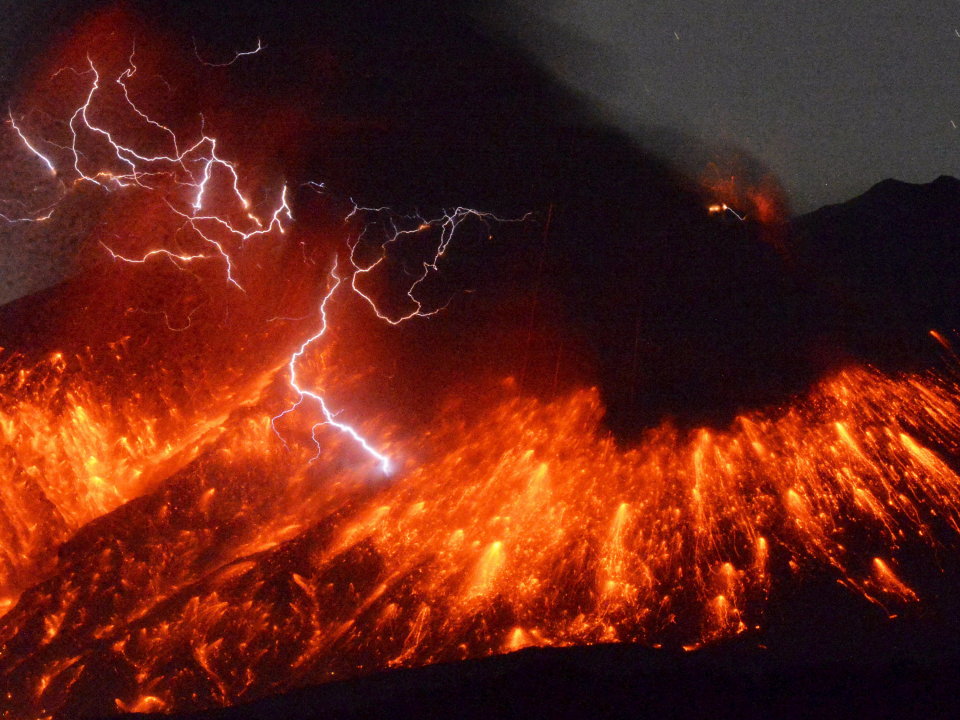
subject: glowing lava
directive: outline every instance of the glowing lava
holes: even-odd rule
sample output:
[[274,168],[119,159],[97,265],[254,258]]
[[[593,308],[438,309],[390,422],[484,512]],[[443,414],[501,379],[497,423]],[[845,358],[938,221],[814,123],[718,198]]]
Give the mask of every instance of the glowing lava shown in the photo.
[[[391,484],[370,486],[361,469],[338,462],[350,441],[337,433],[318,436],[321,454],[316,460],[303,442],[287,450],[271,428],[271,409],[284,395],[281,378],[258,404],[222,424],[223,432],[202,455],[147,496],[119,508],[94,527],[84,528],[64,546],[56,575],[25,594],[3,620],[0,669],[17,715],[66,711],[90,695],[103,667],[117,668],[116,709],[184,710],[241,701],[311,683],[384,669],[500,653],[532,644],[557,646],[602,642],[682,642],[689,646],[738,634],[759,623],[775,572],[827,572],[856,592],[889,608],[918,599],[898,567],[897,554],[903,544],[935,546],[939,535],[960,530],[960,478],[935,450],[960,441],[958,386],[931,376],[888,378],[868,370],[850,370],[830,379],[786,412],[741,416],[728,431],[681,434],[663,426],[632,450],[619,450],[598,424],[602,410],[594,391],[577,391],[546,405],[510,392],[470,423],[452,406],[427,438],[393,438],[400,455],[421,459]],[[21,652],[33,626],[48,628]]]
[[[37,360],[15,356],[2,368],[0,413],[4,615],[0,620],[0,710],[11,717],[94,716],[121,711],[183,711],[236,703],[303,685],[387,669],[503,653],[534,645],[634,642],[694,647],[757,628],[779,575],[825,574],[890,611],[919,599],[899,558],[905,547],[938,548],[960,535],[960,478],[951,464],[960,446],[960,387],[947,373],[888,376],[866,367],[839,371],[787,406],[741,415],[729,428],[683,433],[666,423],[629,448],[620,448],[600,424],[603,411],[596,389],[578,388],[548,401],[524,396],[510,377],[476,407],[453,395],[425,433],[380,424],[376,412],[348,425],[313,387],[333,388],[351,398],[373,372],[318,341],[351,331],[351,317],[328,323],[346,296],[391,326],[436,314],[415,292],[438,267],[461,221],[496,218],[461,207],[432,222],[415,215],[367,245],[366,229],[340,246],[319,307],[321,326],[236,332],[228,340],[232,355],[200,353],[225,326],[208,318],[175,334],[153,322],[135,338]],[[58,149],[79,183],[165,196],[157,205],[171,225],[164,244],[132,257],[138,265],[174,260],[178,271],[201,257],[224,261],[230,296],[259,293],[246,257],[248,240],[278,236],[292,219],[285,190],[262,217],[252,213],[235,166],[217,157],[215,140],[205,135],[184,151],[170,131],[171,154],[138,152],[89,115],[101,90],[100,75],[90,62],[91,89],[67,124],[73,142]],[[405,236],[440,237],[400,294],[407,305],[386,311],[367,284]],[[139,111],[124,84],[136,71],[132,63],[115,81],[128,111],[162,135],[168,130]],[[369,458],[393,473],[390,482],[370,482]],[[16,124],[31,161],[47,158]],[[87,166],[107,151],[113,172]],[[188,357],[197,364],[193,372],[177,371]],[[198,251],[177,246],[181,232]]]

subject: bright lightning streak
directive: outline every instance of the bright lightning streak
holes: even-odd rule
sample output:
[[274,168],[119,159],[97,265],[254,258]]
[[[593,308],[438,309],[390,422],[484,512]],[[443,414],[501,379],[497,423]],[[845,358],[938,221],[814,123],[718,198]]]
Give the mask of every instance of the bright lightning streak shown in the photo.
[[[155,257],[164,256],[179,265],[219,257],[225,262],[227,282],[243,290],[234,275],[235,263],[225,243],[224,235],[242,248],[248,240],[275,232],[285,233],[284,220],[293,222],[285,185],[272,215],[262,220],[249,211],[251,204],[240,189],[240,178],[235,165],[217,156],[217,141],[201,127],[200,138],[188,147],[182,146],[174,130],[148,116],[133,100],[129,83],[137,74],[135,46],[129,55],[127,68],[112,82],[121,89],[124,102],[140,120],[170,137],[173,153],[147,154],[119,141],[115,131],[95,123],[91,116],[103,91],[101,74],[88,56],[89,69],[75,74],[93,77],[84,101],[73,113],[66,124],[71,134],[70,145],[61,149],[71,157],[77,182],[89,182],[103,188],[157,190],[147,178],[167,177],[178,187],[187,187],[192,197],[185,207],[167,197],[162,199],[171,212],[215,250],[215,254],[184,254],[156,247],[137,257],[127,257],[100,243],[114,260],[143,265]],[[297,364],[310,347],[325,337],[328,327],[327,304],[344,283],[368,303],[378,318],[394,326],[416,317],[427,318],[441,311],[443,307],[428,310],[416,295],[419,287],[431,274],[439,272],[439,264],[462,222],[472,217],[486,224],[525,221],[529,214],[518,220],[504,220],[490,213],[459,207],[429,221],[418,213],[402,218],[410,227],[402,227],[390,216],[388,239],[380,245],[381,257],[371,264],[362,267],[355,254],[367,231],[367,227],[349,248],[350,276],[340,276],[336,262],[330,274],[335,281],[320,304],[321,325],[319,331],[305,341],[289,359],[290,386],[300,397],[294,405],[271,421],[276,433],[276,422],[309,399],[318,405],[325,420],[313,427],[313,440],[320,455],[321,447],[315,432],[322,425],[329,425],[348,435],[378,462],[384,474],[391,472],[391,460],[373,447],[355,428],[339,420],[319,393],[304,386],[297,373]],[[439,230],[439,237],[431,259],[425,261],[406,293],[414,309],[392,316],[381,310],[376,301],[358,286],[358,277],[369,274],[387,261],[388,246],[408,238]],[[225,172],[230,189],[255,229],[245,229],[235,226],[228,217],[205,209],[209,188]],[[79,147],[92,134],[112,149],[112,158],[125,168],[118,173],[105,169],[87,172],[80,166],[90,164],[90,158]],[[16,124],[11,110],[8,119],[26,148],[57,174],[54,161],[40,153]],[[355,204],[346,221],[361,213],[389,213],[389,208],[363,208]],[[241,56],[258,53],[264,46],[258,41],[257,49],[236,55],[233,61],[216,67],[232,64]],[[323,184],[310,182],[303,187],[323,193]]]
[[[137,161],[144,163],[163,163],[174,164],[186,169],[186,158],[205,145],[209,146],[209,155],[205,158],[201,157],[199,161],[203,164],[202,181],[187,184],[196,188],[197,193],[192,208],[198,212],[203,209],[203,201],[207,186],[212,177],[214,167],[223,167],[232,177],[232,186],[235,195],[246,210],[251,204],[239,189],[239,177],[234,165],[218,157],[216,151],[216,139],[205,134],[192,146],[181,152],[178,148],[175,133],[167,127],[151,119],[130,100],[128,88],[123,79],[131,79],[136,72],[132,53],[129,67],[117,78],[116,83],[123,88],[125,97],[131,109],[149,123],[171,135],[174,141],[175,155],[142,155],[131,148],[120,144],[108,130],[92,123],[88,114],[95,95],[100,88],[100,75],[91,59],[87,58],[91,69],[82,74],[93,73],[94,79],[85,103],[76,110],[69,123],[72,136],[71,150],[74,158],[74,168],[79,178],[106,187],[96,177],[105,177],[121,187],[126,187],[130,184],[142,185],[140,178],[148,173],[138,171]],[[82,118],[82,127],[102,137],[114,150],[116,158],[130,168],[130,174],[117,175],[103,171],[94,176],[87,175],[79,168],[80,154],[77,148],[78,137],[76,123],[78,117]]]
[[[147,154],[120,142],[113,131],[91,120],[91,112],[103,89],[101,74],[88,55],[89,70],[74,72],[79,76],[93,76],[85,99],[66,123],[71,135],[69,146],[60,148],[70,155],[77,182],[89,182],[108,190],[110,185],[119,188],[137,187],[146,190],[156,189],[147,181],[147,177],[166,177],[178,186],[190,188],[194,194],[188,208],[178,209],[168,198],[163,200],[173,213],[182,218],[201,239],[215,249],[215,255],[179,254],[163,249],[151,250],[138,259],[123,256],[104,246],[114,259],[140,264],[160,254],[185,263],[219,256],[226,264],[227,282],[243,290],[234,276],[234,262],[223,242],[212,235],[210,227],[223,231],[239,242],[241,248],[252,238],[268,235],[274,231],[285,232],[283,220],[293,221],[284,186],[278,205],[267,222],[250,212],[251,203],[240,189],[240,178],[235,165],[218,156],[216,139],[201,131],[201,138],[183,150],[176,134],[172,129],[148,116],[132,99],[129,82],[137,73],[135,45],[128,59],[128,67],[113,81],[121,90],[126,104],[141,120],[167,135],[172,142],[172,153]],[[215,180],[217,169],[230,175],[228,182],[234,196],[255,228],[248,231],[236,226],[225,217],[215,214],[203,214],[208,189]],[[101,168],[94,173],[82,169],[81,157],[90,162],[80,148],[83,132],[90,133],[103,140],[112,150],[112,155],[124,168],[120,173]],[[12,111],[8,111],[9,122],[27,149],[47,166],[54,175],[58,174],[53,160],[42,154],[15,122]],[[55,203],[43,217],[12,218],[0,213],[0,218],[10,222],[33,222],[48,219],[55,210]]]
[[[176,263],[176,261],[187,263],[197,260],[207,260],[211,258],[207,255],[202,254],[190,255],[184,255],[175,253],[165,249],[156,249],[148,252],[142,257],[138,259],[123,256],[115,252],[108,246],[101,241],[101,246],[116,260],[122,261],[131,264],[144,264],[151,258],[157,256],[166,256]],[[216,246],[223,257],[227,265],[227,281],[235,286],[240,290],[245,292],[243,288],[232,276],[232,264],[229,256],[218,243],[210,241]]]
[[[249,239],[267,235],[277,230],[285,232],[284,221],[294,221],[284,185],[278,205],[266,223],[249,211],[250,203],[240,189],[240,179],[235,166],[217,155],[217,141],[202,131],[199,141],[183,150],[173,130],[148,116],[133,100],[128,82],[137,74],[134,46],[128,60],[128,66],[114,81],[121,89],[126,104],[141,120],[168,135],[172,142],[173,154],[145,154],[118,141],[114,133],[91,120],[91,110],[101,91],[101,74],[88,55],[89,70],[75,74],[93,76],[84,102],[74,111],[67,124],[71,134],[70,146],[62,149],[71,155],[77,180],[89,182],[108,190],[108,185],[123,188],[155,189],[144,181],[148,176],[160,175],[169,177],[177,184],[193,188],[195,193],[188,209],[179,209],[166,197],[164,202],[173,214],[179,217],[204,241],[213,247],[226,264],[227,282],[243,290],[234,276],[234,261],[222,242],[212,235],[211,229],[219,230],[238,241],[241,249]],[[392,468],[389,459],[371,446],[353,427],[337,420],[322,397],[314,391],[301,386],[296,370],[297,363],[309,347],[327,332],[327,303],[341,283],[335,265],[332,274],[336,281],[320,306],[322,322],[319,332],[307,340],[289,360],[290,384],[301,398],[294,406],[273,421],[297,408],[307,398],[318,403],[327,424],[349,435],[377,460],[385,475]],[[239,228],[226,218],[214,213],[199,214],[204,210],[208,190],[218,169],[228,172],[233,193],[256,228],[250,231]],[[113,157],[126,168],[119,173],[102,170],[90,174],[81,167],[81,131],[91,132],[112,147]],[[185,254],[162,248],[152,249],[138,257],[127,257],[100,242],[113,259],[132,264],[145,264],[154,257],[163,256],[178,264],[211,259],[210,255],[201,253]],[[53,161],[42,154],[20,129],[9,110],[9,121],[27,149],[45,163],[52,173],[57,173]],[[322,191],[322,183],[307,183],[312,190]],[[177,178],[177,169],[186,174],[187,183]],[[259,40],[257,49],[248,53],[238,53],[237,57],[260,51],[263,47]],[[160,164],[167,166],[160,172],[153,168]],[[27,218],[14,220],[0,215],[11,222],[27,221]],[[198,162],[202,166],[197,170],[191,170]]]
[[391,467],[390,459],[376,450],[351,426],[336,420],[336,415],[330,411],[323,397],[315,392],[301,387],[297,378],[296,364],[310,346],[324,336],[328,328],[327,304],[341,284],[342,279],[337,273],[337,266],[335,262],[330,276],[336,280],[320,304],[321,328],[315,335],[305,341],[291,357],[288,366],[290,374],[290,386],[301,396],[295,405],[272,419],[272,427],[276,433],[275,422],[295,409],[308,397],[317,402],[326,420],[314,426],[312,435],[318,451],[314,459],[319,456],[321,448],[315,434],[316,428],[324,424],[329,424],[353,438],[366,452],[377,460],[384,475],[389,474]]
[[224,63],[212,63],[204,61],[200,56],[196,44],[196,40],[194,37],[194,47],[195,55],[200,63],[209,67],[227,67],[234,64],[239,58],[256,54],[268,46],[263,45],[259,37],[257,41],[257,47],[250,51],[236,52],[234,58],[228,62]]
[[145,121],[169,135],[172,139],[175,152],[178,156],[182,158],[179,152],[178,141],[175,133],[171,129],[152,119],[139,109],[130,97],[129,90],[123,78],[132,79],[137,72],[137,68],[134,62],[136,51],[135,44],[128,59],[129,67],[117,78],[116,83],[123,88],[125,98],[130,107]]
[[[197,221],[210,221],[218,224],[225,228],[229,233],[239,236],[242,248],[244,242],[253,237],[270,234],[276,226],[282,234],[284,230],[279,216],[284,213],[288,219],[292,221],[293,217],[286,198],[286,186],[282,192],[280,205],[274,213],[267,228],[245,233],[235,228],[228,222],[217,216],[193,216],[182,213],[168,203],[167,204],[174,213],[181,216],[202,239],[215,247],[218,253],[225,260],[227,268],[227,281],[243,291],[242,287],[233,276],[233,263],[230,256],[224,249],[221,243],[204,233],[197,225]],[[262,228],[262,223],[251,215],[258,225]],[[171,253],[171,257],[177,257]]]
[[153,250],[145,254],[142,258],[138,259],[125,257],[116,253],[109,247],[101,241],[100,244],[114,259],[133,264],[143,264],[147,262],[149,258],[158,255],[168,256],[172,259],[187,262],[200,259],[209,259],[208,256],[200,254],[196,255],[179,255],[165,249],[159,249]]
[[8,112],[9,122],[20,138],[25,146],[45,164],[53,175],[57,175],[57,172],[51,160],[37,150],[25,136],[14,120],[12,112],[8,107]]
[[311,181],[307,181],[309,182],[302,183],[300,187],[306,187],[310,189],[319,194],[323,194],[325,191],[324,184]]
[[[215,215],[202,216],[190,215],[181,212],[168,203],[172,211],[186,219],[197,232],[203,236],[196,227],[196,223],[200,221],[209,221],[220,225],[230,233],[239,237],[242,243],[254,237],[261,236],[271,233],[275,227],[283,234],[284,229],[279,216],[284,215],[288,220],[292,220],[292,213],[287,200],[287,189],[285,185],[281,193],[280,204],[273,214],[267,227],[263,228],[261,221],[251,215],[251,217],[260,229],[245,233],[235,228],[232,224],[220,217]],[[204,236],[204,240],[212,241]]]
[[[461,207],[457,207],[454,211],[444,213],[439,219],[427,220],[418,214],[409,218],[419,222],[414,228],[407,230],[399,230],[391,219],[392,234],[380,247],[384,251],[376,261],[364,268],[356,263],[356,250],[364,233],[351,247],[350,261],[355,270],[351,280],[351,288],[372,307],[378,318],[394,326],[416,317],[429,317],[441,311],[443,307],[428,311],[424,311],[422,302],[414,295],[417,289],[431,274],[439,271],[438,264],[448,248],[458,227],[464,220],[473,217],[488,225],[491,220],[498,223],[515,222],[523,222],[529,217],[529,213],[518,219],[502,219],[493,214]],[[403,236],[412,236],[440,227],[440,237],[432,260],[422,262],[422,271],[409,288],[406,294],[414,306],[413,310],[394,319],[381,312],[374,300],[357,286],[357,277],[374,271],[386,258],[386,246],[399,242]],[[378,213],[386,211],[389,208],[361,208],[354,203],[354,208],[346,217],[347,221],[359,212]]]
[[[352,268],[349,287],[369,304],[378,318],[394,326],[416,317],[426,318],[443,311],[443,307],[425,312],[422,302],[415,295],[416,289],[431,273],[439,271],[438,264],[451,243],[460,224],[468,218],[473,217],[488,225],[490,221],[500,222],[521,222],[529,218],[530,213],[517,220],[504,220],[490,213],[459,207],[451,212],[445,212],[439,219],[425,220],[419,213],[406,218],[417,223],[410,229],[398,229],[394,221],[390,219],[391,235],[381,246],[381,255],[376,261],[363,268],[356,261],[357,248],[366,232],[367,227],[350,247],[349,261]],[[402,238],[419,234],[436,228],[440,228],[440,237],[432,259],[422,264],[422,272],[410,286],[406,294],[415,306],[413,310],[395,319],[383,313],[372,298],[357,287],[357,277],[371,272],[386,260],[386,246],[399,242]],[[338,274],[336,261],[330,275],[335,281],[320,304],[321,329],[304,343],[289,361],[290,384],[299,396],[299,400],[291,407],[272,420],[272,427],[279,437],[275,424],[277,420],[296,409],[308,398],[314,400],[319,406],[326,420],[324,424],[332,425],[355,440],[366,452],[378,461],[384,474],[388,474],[392,468],[389,458],[375,449],[351,426],[336,420],[322,396],[315,392],[302,388],[297,378],[296,364],[310,346],[324,336],[328,327],[327,314],[327,304],[345,280]],[[389,212],[389,208],[363,208],[354,203],[354,207],[346,217],[347,221],[362,212],[369,213]],[[320,446],[315,434],[318,424],[314,429],[313,439],[320,454]]]
[[48,220],[53,216],[55,209],[51,207],[46,209],[48,212],[44,215],[36,217],[22,218],[24,217],[14,217],[12,218],[0,212],[0,218],[11,224],[42,222]]

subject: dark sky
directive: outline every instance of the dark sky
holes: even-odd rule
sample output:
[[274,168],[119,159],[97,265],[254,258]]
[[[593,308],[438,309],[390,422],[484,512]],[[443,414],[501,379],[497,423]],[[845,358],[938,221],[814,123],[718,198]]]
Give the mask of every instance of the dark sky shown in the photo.
[[[659,141],[664,137],[689,139],[710,149],[733,148],[766,166],[787,189],[795,214],[848,200],[888,177],[913,182],[930,182],[941,174],[960,175],[960,0],[876,0],[870,3],[841,0],[778,3],[755,0],[477,0],[470,8],[490,30],[519,44],[604,117],[640,139],[642,146],[682,163],[686,148]],[[0,0],[0,102],[14,94],[19,70],[37,54],[50,27],[69,26],[85,9],[110,3],[79,0]],[[0,300],[4,301],[56,281],[63,271],[50,254],[48,236],[27,237],[33,228],[0,227],[0,267],[19,269],[16,278],[0,279]],[[261,22],[233,23],[239,49],[260,35],[268,46],[279,29],[267,20],[275,6],[248,0],[223,11],[237,18],[241,8]],[[190,5],[173,0],[152,5],[164,17]],[[692,161],[693,173],[703,170],[703,153]],[[24,267],[33,275],[21,278]]]
[[807,0],[787,3],[753,0],[510,0],[511,6],[500,11],[499,22],[572,87],[593,98],[607,115],[628,129],[661,126],[693,136],[708,144],[726,143],[738,146],[771,168],[790,192],[795,212],[805,212],[825,204],[845,201],[888,176],[910,182],[928,182],[943,174],[957,175],[960,157],[960,0],[859,0]]
[[[792,3],[744,0],[493,0],[486,3],[489,27],[520,42],[563,81],[593,100],[603,114],[628,130],[662,128],[686,134],[709,145],[729,144],[740,148],[767,165],[788,189],[796,212],[804,212],[855,196],[882,179],[892,177],[911,182],[929,182],[941,174],[959,174],[960,154],[960,0],[873,0],[808,0]],[[16,3],[0,0],[5,22],[0,23],[0,90],[9,90],[11,56],[23,54],[24,37],[57,2],[38,0]]]

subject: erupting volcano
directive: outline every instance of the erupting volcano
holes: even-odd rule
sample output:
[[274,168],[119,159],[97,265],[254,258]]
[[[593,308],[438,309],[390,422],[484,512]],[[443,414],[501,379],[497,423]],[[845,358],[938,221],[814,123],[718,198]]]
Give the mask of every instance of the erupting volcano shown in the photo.
[[[827,582],[890,620],[920,610],[939,575],[955,568],[960,526],[960,390],[950,294],[941,305],[853,280],[843,259],[856,250],[817,245],[882,194],[788,224],[785,196],[768,177],[751,185],[711,179],[716,165],[690,180],[595,128],[561,122],[548,132],[508,119],[492,129],[493,147],[527,147],[504,166],[474,147],[471,124],[435,154],[474,175],[432,199],[409,173],[425,156],[426,132],[358,112],[352,126],[338,110],[351,107],[333,59],[317,52],[313,68],[340,106],[316,121],[311,103],[273,107],[255,75],[256,121],[231,108],[192,113],[192,106],[258,63],[272,44],[259,41],[222,58],[200,44],[146,35],[120,10],[86,20],[35,73],[35,82],[10,106],[3,132],[5,226],[60,232],[79,223],[85,236],[70,279],[4,306],[0,377],[0,705],[6,717],[87,717],[138,712],[180,713],[247,702],[304,686],[539,647],[632,643],[672,652],[764,636],[769,608],[788,587]],[[547,170],[509,184],[507,176],[529,161]],[[937,195],[956,197],[955,182],[943,177],[923,202]],[[411,141],[393,157],[376,153],[399,138]],[[868,322],[865,306],[898,311]],[[957,249],[927,244],[925,259]],[[873,321],[890,343],[873,343]],[[956,242],[958,224],[939,228]]]

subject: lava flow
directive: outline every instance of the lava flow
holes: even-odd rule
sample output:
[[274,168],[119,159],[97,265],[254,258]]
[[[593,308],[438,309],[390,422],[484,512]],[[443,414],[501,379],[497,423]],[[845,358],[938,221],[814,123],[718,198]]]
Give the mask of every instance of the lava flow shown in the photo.
[[[374,223],[390,214],[353,207],[335,222],[342,233],[310,244],[298,237],[286,190],[263,192],[258,215],[235,165],[219,157],[215,140],[205,132],[182,147],[175,133],[139,110],[128,89],[136,73],[133,55],[107,96],[106,73],[93,62],[69,75],[84,85],[79,107],[53,129],[66,135],[43,144],[13,112],[9,121],[26,160],[55,173],[62,197],[87,184],[148,203],[155,233],[110,244],[104,282],[123,289],[119,312],[111,293],[91,292],[80,314],[87,322],[59,353],[9,355],[0,371],[2,587],[5,614],[0,619],[0,706],[7,717],[71,717],[153,711],[176,712],[233,704],[300,686],[379,671],[546,646],[618,642],[695,647],[762,627],[764,607],[781,577],[823,573],[891,613],[922,598],[900,560],[904,548],[939,549],[960,535],[960,477],[952,466],[960,445],[960,384],[947,372],[893,376],[863,366],[837,371],[785,406],[741,414],[727,429],[682,431],[665,422],[625,449],[603,428],[600,394],[589,386],[559,391],[550,399],[531,397],[509,376],[469,398],[441,387],[443,410],[414,432],[364,385],[381,369],[346,351],[357,336],[405,329],[443,312],[443,302],[427,303],[418,292],[437,275],[462,223],[495,224],[494,216],[458,208],[434,221],[415,215]],[[162,272],[174,277],[184,305],[168,294],[144,309],[143,282]],[[121,319],[120,336],[98,344],[83,333],[112,313]],[[107,119],[149,129],[154,150],[136,149]],[[46,206],[9,220],[40,221],[52,211]],[[111,113],[96,116],[99,99],[111,104]]]
[[[482,656],[537,645],[558,646],[600,642],[709,643],[759,625],[775,573],[823,571],[889,610],[918,599],[898,569],[897,553],[903,543],[936,543],[936,533],[960,529],[960,478],[931,447],[954,448],[960,434],[957,384],[930,376],[889,378],[862,368],[831,377],[786,412],[741,417],[727,432],[700,431],[687,438],[664,426],[630,451],[621,451],[599,426],[602,410],[594,391],[580,390],[547,404],[511,393],[476,417],[452,405],[428,437],[393,441],[394,456],[418,459],[391,481],[371,480],[370,465],[342,433],[320,435],[320,457],[310,447],[311,424],[298,428],[299,444],[285,447],[271,428],[271,416],[287,385],[279,375],[263,401],[233,414],[203,453],[152,491],[82,528],[60,548],[58,567],[50,579],[27,591],[3,619],[1,671],[13,715],[77,714],[109,691],[112,705],[93,705],[99,712],[193,709],[242,701],[304,685],[389,668]],[[324,374],[349,386],[351,378]]]

